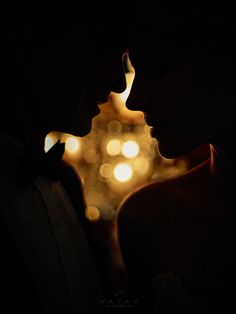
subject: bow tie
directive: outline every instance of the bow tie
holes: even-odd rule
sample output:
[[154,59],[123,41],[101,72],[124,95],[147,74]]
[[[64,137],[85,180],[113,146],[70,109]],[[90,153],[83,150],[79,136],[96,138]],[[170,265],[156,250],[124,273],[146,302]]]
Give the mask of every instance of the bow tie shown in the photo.
[[58,141],[47,153],[39,151],[31,146],[25,146],[23,156],[20,162],[19,167],[19,183],[21,187],[25,187],[33,183],[34,181],[39,175],[44,174],[49,178],[54,181],[58,181],[60,174],[60,169],[62,162],[62,157],[64,153],[65,144]]

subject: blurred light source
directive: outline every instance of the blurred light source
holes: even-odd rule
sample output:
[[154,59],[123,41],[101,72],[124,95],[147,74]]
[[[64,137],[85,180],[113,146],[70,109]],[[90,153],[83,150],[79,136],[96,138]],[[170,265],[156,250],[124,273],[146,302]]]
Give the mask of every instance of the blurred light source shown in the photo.
[[128,141],[127,141],[123,144],[122,149],[122,154],[127,158],[132,158],[136,157],[139,153],[140,149],[138,143],[136,141],[130,140]]
[[119,155],[121,151],[122,147],[121,141],[117,139],[113,139],[109,141],[106,148],[107,149],[107,153],[111,156]]
[[48,134],[45,139],[44,146],[45,153],[46,152],[48,152],[51,147],[54,146],[55,142],[56,144],[57,138],[51,134]]
[[99,210],[96,206],[90,205],[86,207],[85,214],[88,219],[92,222],[93,222],[97,221],[100,217],[101,215]]
[[87,162],[92,164],[96,164],[96,163],[98,159],[97,153],[96,149],[92,148],[90,148],[86,150],[86,154],[84,154],[84,158]]
[[129,165],[125,163],[119,163],[114,169],[113,173],[116,180],[120,182],[126,182],[130,180],[132,178],[133,174],[133,170],[130,165]]
[[69,136],[69,137],[66,138],[65,145],[65,149],[67,152],[72,154],[78,152],[81,146],[81,142],[80,142],[79,138]]
[[135,171],[141,175],[142,175],[146,174],[149,169],[149,162],[147,158],[143,157],[138,157],[134,162],[134,167]]
[[120,133],[122,129],[122,125],[120,121],[116,120],[112,120],[108,123],[107,128],[108,132],[113,133]]
[[67,133],[61,133],[54,131],[48,134],[45,139],[45,151],[47,151],[59,140],[65,141],[65,157],[70,163],[73,158],[73,166],[80,177],[82,182],[86,203],[85,215],[89,221],[94,222],[100,219],[113,219],[123,197],[130,191],[141,184],[154,180],[160,181],[177,175],[187,169],[186,163],[177,164],[175,160],[166,160],[159,155],[158,150],[157,140],[152,137],[151,127],[146,122],[145,117],[143,112],[130,110],[126,107],[126,101],[131,90],[133,81],[135,77],[135,70],[129,58],[128,53],[123,54],[123,62],[126,79],[126,90],[120,94],[111,92],[106,103],[99,104],[100,113],[92,119],[92,128],[90,133],[83,138],[77,137]]
[[113,169],[112,165],[108,163],[103,163],[105,164],[102,164],[99,170],[100,175],[105,178],[108,178],[112,176]]

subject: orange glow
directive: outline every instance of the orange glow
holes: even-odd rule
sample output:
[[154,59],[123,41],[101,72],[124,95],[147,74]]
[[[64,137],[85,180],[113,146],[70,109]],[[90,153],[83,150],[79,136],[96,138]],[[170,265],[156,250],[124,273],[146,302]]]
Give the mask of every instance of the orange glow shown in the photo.
[[127,86],[125,91],[123,93],[119,94],[120,97],[123,102],[125,103],[127,100],[131,91],[131,89],[133,82],[135,74],[134,71],[133,72],[127,73],[125,74],[126,78],[126,82]]
[[115,156],[120,154],[122,147],[121,141],[117,139],[113,139],[109,141],[106,148],[107,149],[107,153],[111,156]]
[[125,163],[120,163],[115,166],[113,174],[116,180],[120,182],[126,182],[130,180],[132,178],[133,174],[133,170],[130,165],[129,165]]
[[149,162],[147,158],[143,157],[138,157],[134,162],[134,168],[137,173],[141,175],[145,175],[148,172],[149,168]]
[[128,141],[127,141],[123,144],[122,149],[122,154],[127,158],[132,158],[136,157],[139,153],[140,149],[138,143],[136,141],[130,140]]
[[45,139],[44,146],[44,151],[47,152],[48,152],[51,147],[54,146],[55,142],[56,144],[57,139],[54,135],[50,134],[48,134]]
[[125,73],[126,81],[126,87],[125,91],[119,94],[117,93],[111,92],[110,95],[110,100],[112,103],[113,108],[118,112],[121,120],[124,121],[130,122],[136,124],[143,124],[145,123],[144,114],[142,111],[137,111],[129,110],[126,106],[126,102],[130,94],[132,87],[133,82],[135,78],[135,70],[131,62],[127,53],[123,55],[123,61],[126,65],[128,72]]
[[94,222],[98,220],[99,220],[99,219],[101,215],[99,209],[95,206],[90,205],[86,207],[85,214],[88,220],[92,221],[90,222]]
[[65,145],[65,149],[68,153],[73,154],[79,151],[81,147],[81,143],[80,139],[75,137],[70,136],[66,138]]
[[102,164],[99,170],[100,175],[105,178],[108,178],[112,176],[112,172],[113,170],[112,165],[108,163],[103,163],[105,164]]
[[157,140],[151,136],[151,127],[147,125],[143,111],[129,110],[126,106],[126,102],[132,89],[132,85],[135,78],[135,70],[131,63],[128,54],[123,55],[123,62],[126,79],[126,90],[119,94],[111,92],[106,102],[98,105],[101,112],[93,118],[91,132],[83,137],[77,137],[71,134],[65,133],[61,133],[54,131],[48,134],[45,139],[45,151],[47,151],[59,140],[65,143],[65,150],[64,159],[69,162],[74,168],[81,180],[86,204],[85,214],[87,218],[91,223],[101,219],[112,219],[122,199],[133,189],[153,180],[161,181],[166,178],[175,176],[183,172],[187,169],[186,163],[179,165],[173,160],[167,160],[161,157],[158,152]]

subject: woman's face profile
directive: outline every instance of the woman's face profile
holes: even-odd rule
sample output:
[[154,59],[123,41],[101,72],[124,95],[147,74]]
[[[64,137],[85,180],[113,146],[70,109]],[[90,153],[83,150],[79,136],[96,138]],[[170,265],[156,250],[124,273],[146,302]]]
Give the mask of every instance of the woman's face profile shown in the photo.
[[132,51],[131,54],[131,62],[133,62],[135,69],[135,78],[128,104],[129,109],[134,110],[143,110],[146,114],[146,121],[148,125],[153,126],[153,136],[158,139],[160,153],[165,157],[172,158],[182,155],[196,148],[207,140],[208,125],[211,112],[210,105],[213,100],[206,90],[208,82],[197,66],[187,62],[182,64],[175,60],[176,64],[171,61],[152,57],[152,61],[148,60],[148,64],[140,60],[135,61],[135,55],[132,60]]
[[130,60],[135,69],[135,77],[130,96],[128,100],[127,105],[130,110],[143,110],[146,114],[147,124],[153,126],[153,136],[157,137],[160,154],[167,158],[173,158],[181,156],[188,153],[202,144],[209,141],[211,134],[211,130],[215,128],[219,125],[223,110],[224,98],[224,92],[221,86],[221,82],[222,78],[217,75],[217,66],[209,63],[209,56],[204,49],[192,49],[187,43],[180,43],[173,30],[168,32],[160,23],[156,29],[153,24],[137,27],[133,33],[129,49]]

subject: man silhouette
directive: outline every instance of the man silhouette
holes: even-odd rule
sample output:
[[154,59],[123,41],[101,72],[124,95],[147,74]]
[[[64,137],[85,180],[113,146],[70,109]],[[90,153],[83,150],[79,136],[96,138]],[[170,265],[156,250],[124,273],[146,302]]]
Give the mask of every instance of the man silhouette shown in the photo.
[[1,11],[3,26],[1,30],[1,135],[0,189],[1,257],[0,267],[1,277],[1,306],[8,313],[12,313],[16,310],[23,313],[86,313],[99,312],[99,298],[108,287],[105,275],[99,262],[98,255],[83,214],[84,206],[83,196],[79,180],[71,168],[61,161],[64,147],[59,142],[46,155],[43,151],[44,139],[47,133],[53,130],[82,136],[89,132],[92,117],[97,113],[97,103],[105,101],[110,91],[122,92],[125,87],[125,79],[122,66],[122,55],[124,48],[120,41],[117,48],[117,35],[121,30],[115,27],[123,23],[116,23],[122,16],[117,8],[117,14],[107,15],[106,7],[102,1],[92,7],[82,2],[73,5],[69,0],[61,5],[57,2],[13,2],[5,3]]

